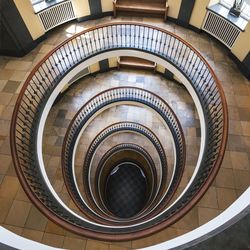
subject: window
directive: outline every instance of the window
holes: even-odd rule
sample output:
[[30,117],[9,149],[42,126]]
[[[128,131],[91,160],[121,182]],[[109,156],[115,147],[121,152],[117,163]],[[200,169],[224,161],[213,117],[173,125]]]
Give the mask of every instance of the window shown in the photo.
[[[250,19],[250,0],[244,0],[242,8],[241,15],[242,17],[248,20]],[[225,7],[230,8],[233,6],[234,2],[234,0],[220,0],[220,3],[225,6]]]
[[30,0],[32,5],[33,5],[34,12],[37,13],[52,6],[62,2],[66,0]]

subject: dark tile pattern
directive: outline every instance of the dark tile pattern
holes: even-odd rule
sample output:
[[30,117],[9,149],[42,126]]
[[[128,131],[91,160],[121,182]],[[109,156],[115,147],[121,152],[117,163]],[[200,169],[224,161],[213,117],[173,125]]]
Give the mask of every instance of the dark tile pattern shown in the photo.
[[123,218],[129,218],[134,216],[140,212],[145,205],[147,201],[147,193],[146,195],[147,187],[147,181],[145,177],[141,172],[142,170],[131,164],[127,163],[113,169],[116,171],[109,174],[106,185],[106,190],[105,195],[107,207],[112,213],[118,217]]

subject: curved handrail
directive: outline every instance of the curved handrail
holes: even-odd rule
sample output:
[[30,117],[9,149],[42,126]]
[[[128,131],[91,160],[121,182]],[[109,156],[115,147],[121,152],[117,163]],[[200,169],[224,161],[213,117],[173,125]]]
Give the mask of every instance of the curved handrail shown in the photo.
[[[72,163],[74,158],[74,153],[77,146],[77,143],[85,126],[89,121],[89,119],[95,115],[99,110],[103,110],[110,107],[110,105],[116,105],[122,102],[140,103],[156,111],[162,118],[167,125],[166,126],[171,132],[173,138],[176,158],[174,169],[176,169],[172,182],[169,188],[162,198],[160,203],[157,205],[158,209],[163,209],[174,193],[180,181],[185,163],[185,142],[182,130],[179,122],[173,111],[163,99],[149,91],[133,87],[119,87],[115,88],[109,89],[98,94],[89,100],[77,113],[71,122],[66,133],[63,145],[62,158],[62,165],[64,180],[67,184],[67,189],[75,203],[83,213],[90,217],[92,213],[77,189],[76,182],[74,179],[74,175]],[[125,127],[132,127],[130,128],[138,132],[142,128],[146,137],[150,131],[142,127],[132,123],[125,123]],[[164,151],[160,144],[155,144],[155,137],[153,142],[157,147],[161,146],[160,151],[162,155]],[[104,131],[104,136],[108,135],[109,130],[111,130],[110,126],[107,131]],[[84,170],[84,175],[87,177],[88,173],[87,171],[87,166]],[[85,166],[90,165],[90,158],[88,158]],[[94,144],[91,150],[95,151],[95,149],[98,144]],[[165,170],[166,161],[164,163],[164,158],[162,158]],[[163,176],[162,179],[165,180],[167,176]],[[151,212],[150,215],[154,215],[156,213]]]
[[[156,192],[157,184],[156,168],[153,160],[149,153],[145,149],[138,145],[133,143],[120,143],[110,149],[103,155],[98,164],[96,171],[95,179],[94,183],[96,190],[96,194],[97,198],[100,202],[102,211],[112,218],[112,217],[119,220],[133,220],[133,218],[136,218],[142,214],[149,209],[149,205],[153,202],[154,198]],[[104,188],[101,188],[107,180],[108,176],[111,172],[114,167],[123,162],[130,162],[130,161],[138,166],[140,166],[144,173],[146,177],[147,183],[151,183],[149,193],[148,201],[144,207],[139,213],[128,219],[123,219],[118,217],[111,214],[105,203],[104,196]],[[131,158],[131,154],[127,155],[128,156],[121,159],[122,160],[115,161],[115,165],[110,165],[109,159],[115,155],[125,151],[136,152],[137,156],[139,155],[144,159],[141,161],[137,159]],[[146,164],[143,167],[143,161]]]
[[[11,140],[11,150],[16,171],[20,181],[27,195],[40,210],[55,222],[74,232],[83,234],[89,237],[108,240],[122,240],[138,238],[152,233],[152,229],[145,229],[133,234],[121,234],[115,237],[107,233],[97,232],[95,227],[66,209],[58,200],[47,186],[41,172],[37,153],[37,133],[43,109],[60,80],[71,70],[81,62],[101,53],[118,49],[140,50],[154,55],[170,63],[184,75],[197,95],[201,104],[206,122],[206,136],[205,147],[199,169],[184,195],[160,218],[166,218],[154,226],[155,232],[173,223],[187,213],[202,196],[211,184],[217,173],[222,161],[227,140],[228,122],[228,115],[226,101],[222,88],[212,69],[201,54],[194,48],[182,39],[168,31],[148,25],[130,22],[126,23],[115,23],[103,24],[86,30],[68,39],[53,50],[31,71],[20,93],[13,113],[10,136]],[[122,232],[115,227],[116,232]]]
[[[89,186],[88,180],[90,174],[92,158],[100,144],[106,139],[114,133],[121,132],[129,131],[131,132],[138,133],[144,136],[151,142],[158,153],[160,159],[162,175],[161,180],[159,180],[159,185],[157,193],[158,195],[159,190],[162,191],[162,189],[167,183],[167,161],[164,149],[160,141],[154,133],[148,128],[140,124],[132,122],[119,122],[109,126],[105,128],[98,134],[95,137],[91,143],[86,153],[83,169],[83,182],[86,191],[90,200],[94,202],[92,196],[92,192]],[[178,178],[180,179],[182,173],[180,170]],[[96,174],[98,174],[98,170],[96,170]]]

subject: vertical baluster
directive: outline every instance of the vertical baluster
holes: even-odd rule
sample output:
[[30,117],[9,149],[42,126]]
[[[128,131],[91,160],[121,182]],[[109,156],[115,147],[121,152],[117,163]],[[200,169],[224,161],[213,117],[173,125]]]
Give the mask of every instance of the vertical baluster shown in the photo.
[[[51,71],[51,65],[48,65],[50,62],[48,58],[43,64],[44,67],[46,67],[46,70],[43,71],[45,71],[45,75],[49,82],[53,82],[54,78]],[[50,74],[50,79],[49,77]]]
[[91,35],[92,33],[92,31],[89,31],[88,34],[89,39],[87,40],[89,47],[89,54],[93,54],[94,50],[93,45],[93,40]]
[[169,52],[171,53],[171,45],[172,39],[174,39],[171,35],[170,38],[168,46],[167,53],[166,52],[167,57],[170,57]]
[[[191,63],[194,55],[194,53],[188,46],[188,54],[186,58],[186,62],[184,62],[183,69],[187,74],[189,69],[190,70]],[[189,62],[189,57],[192,52],[191,60]],[[186,70],[186,66],[188,63],[188,67]]]
[[99,51],[102,49],[100,41],[99,33],[99,29],[95,30],[95,39],[96,43],[95,41],[96,45],[96,50]]
[[181,42],[182,45],[181,48],[180,56],[181,60],[179,64],[180,67],[183,68],[183,62],[185,59],[185,55],[187,50],[187,46],[183,43]]
[[164,54],[162,53],[163,39],[163,32],[160,32],[161,34],[159,45],[159,52],[158,50],[159,54]]
[[60,47],[58,50],[59,53],[61,57],[60,61],[61,59],[61,63],[62,61],[64,63],[65,67],[64,71],[66,71],[68,67],[65,61],[65,57],[62,52],[62,48],[64,47]]
[[143,31],[142,34],[142,49],[146,48],[145,47],[144,44],[145,46],[145,28],[146,27],[142,26]]
[[55,61],[53,53],[48,59],[50,64],[50,67],[51,69],[54,73],[53,79],[56,79],[58,76],[58,74],[55,69]]
[[114,30],[115,30],[113,24],[111,27],[111,31],[112,43],[112,47],[115,47],[115,34],[116,34]]
[[107,46],[108,48],[106,39],[104,29],[103,28],[101,29],[102,33],[103,40],[104,48],[107,48]]
[[175,47],[177,47],[173,56],[174,63],[175,61],[178,65],[179,54],[178,51],[179,53],[179,46],[181,42],[177,39],[176,40],[177,46]]
[[[64,51],[66,58],[68,62],[68,68],[71,68],[73,59],[71,53],[70,47],[69,47],[68,43],[67,43],[62,46],[62,47]],[[71,60],[70,58],[71,56]]]
[[79,57],[79,61],[83,59],[83,58],[80,51],[81,49],[81,36],[79,36],[75,38],[77,48],[76,46],[76,55],[78,52]]
[[[60,50],[58,50],[54,53],[53,54],[53,59],[55,63],[55,67],[57,68],[58,72],[60,72],[62,75],[65,71],[62,65],[62,59],[59,58]],[[61,69],[60,71],[59,64],[61,68]],[[56,60],[55,58],[56,56]]]

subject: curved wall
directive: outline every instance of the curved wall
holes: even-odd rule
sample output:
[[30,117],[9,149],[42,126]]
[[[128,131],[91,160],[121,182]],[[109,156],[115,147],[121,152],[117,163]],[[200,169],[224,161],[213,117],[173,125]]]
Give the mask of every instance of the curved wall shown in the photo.
[[88,0],[74,0],[73,2],[72,0],[74,10],[77,17],[78,18],[86,16],[89,16],[90,15],[90,11],[89,2]]
[[241,34],[236,41],[233,46],[231,50],[232,53],[241,61],[243,61],[249,53],[250,49],[250,22],[248,22],[247,27],[246,25],[245,31],[241,33]]
[[27,0],[26,1],[20,0],[13,0],[18,10],[21,15],[23,20],[29,31],[34,41],[40,37],[45,33],[40,21],[37,15],[34,13],[31,1]]
[[[206,7],[215,4],[220,0],[195,0],[191,1],[183,0],[168,0],[169,9],[168,14],[168,19],[186,27],[190,27],[198,31],[201,29],[203,21],[205,17],[206,13]],[[108,15],[112,15],[113,7],[112,0],[72,0],[73,7],[78,21],[93,19],[104,16]],[[20,0],[9,0],[14,2],[24,21],[33,39],[35,40],[43,36],[45,32],[39,19],[37,15],[34,14],[33,8],[29,0],[24,1]],[[231,53],[238,64],[242,62],[244,67],[243,71],[248,75],[247,71],[249,70],[250,58],[248,59],[249,56],[250,44],[248,41],[250,40],[250,27],[249,22],[244,32],[241,33],[232,48]]]
[[189,24],[199,29],[202,27],[202,24],[206,14],[206,10],[207,6],[210,6],[219,2],[219,0],[196,0],[194,5],[190,19]]

